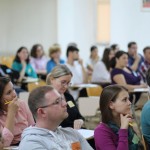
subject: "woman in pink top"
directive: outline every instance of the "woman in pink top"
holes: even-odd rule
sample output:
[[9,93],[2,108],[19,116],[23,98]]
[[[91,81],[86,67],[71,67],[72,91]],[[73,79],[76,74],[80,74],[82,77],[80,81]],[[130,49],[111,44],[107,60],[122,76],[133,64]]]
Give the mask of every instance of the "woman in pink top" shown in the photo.
[[43,46],[39,44],[35,44],[35,46],[34,44],[31,50],[31,57],[30,62],[32,66],[36,72],[41,78],[46,79],[46,73],[47,75],[46,67],[48,60],[49,60],[44,53]]
[[0,77],[0,127],[2,135],[3,140],[4,142],[4,146],[17,145],[19,144],[23,130],[27,127],[31,125],[34,125],[34,120],[30,111],[28,107],[24,102],[24,101],[18,99],[12,83],[9,78],[4,77]]
[[96,150],[139,150],[140,148],[139,139],[130,125],[132,121],[131,110],[131,103],[129,100],[129,95],[127,89],[122,86],[116,85],[110,85],[112,86],[107,86],[103,91],[100,97],[100,108],[102,117],[102,121],[99,125],[95,130],[94,135],[95,140]]

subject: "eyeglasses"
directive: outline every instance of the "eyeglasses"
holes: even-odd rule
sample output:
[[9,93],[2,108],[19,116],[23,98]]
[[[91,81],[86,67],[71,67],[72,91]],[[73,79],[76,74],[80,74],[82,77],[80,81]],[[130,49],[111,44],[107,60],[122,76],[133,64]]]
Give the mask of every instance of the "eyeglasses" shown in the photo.
[[61,86],[71,86],[72,83],[69,82],[68,84],[66,81],[61,81],[58,79],[57,79],[61,84]]
[[40,108],[44,108],[49,107],[53,105],[57,105],[61,104],[62,106],[62,102],[66,100],[65,99],[63,96],[60,97],[55,100],[56,101],[52,103],[44,106],[39,106],[36,110]]

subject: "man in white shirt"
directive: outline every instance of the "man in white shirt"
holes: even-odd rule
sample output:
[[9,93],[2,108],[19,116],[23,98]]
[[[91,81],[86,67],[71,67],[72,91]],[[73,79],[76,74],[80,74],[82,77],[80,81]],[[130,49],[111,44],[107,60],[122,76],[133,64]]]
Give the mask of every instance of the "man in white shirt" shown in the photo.
[[[66,64],[68,68],[69,68],[73,75],[72,80],[71,78],[71,82],[73,85],[82,84],[87,82],[87,74],[86,70],[83,65],[83,60],[79,58],[79,49],[77,47],[73,46],[68,46],[66,54],[67,56],[67,62]],[[69,90],[71,94],[74,98],[76,100],[78,98],[79,92],[81,89],[77,89],[79,90]]]
[[72,84],[80,84],[85,83],[87,82],[87,78],[86,71],[83,65],[83,60],[79,58],[79,49],[77,47],[73,46],[68,46],[67,51],[67,62],[66,64],[71,71],[73,75],[72,81],[71,79]]

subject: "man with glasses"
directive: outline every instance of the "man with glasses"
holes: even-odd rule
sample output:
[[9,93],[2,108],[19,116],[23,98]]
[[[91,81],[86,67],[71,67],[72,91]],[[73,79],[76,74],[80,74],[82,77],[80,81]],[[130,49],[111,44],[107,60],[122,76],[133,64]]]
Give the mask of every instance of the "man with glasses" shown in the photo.
[[138,54],[137,47],[137,46],[136,42],[131,42],[129,43],[128,44],[128,64],[132,70],[138,72],[139,70],[139,68],[141,64],[144,60],[144,57],[140,54]]
[[39,87],[32,91],[29,96],[28,103],[30,109],[35,119],[36,123],[34,127],[30,127],[24,130],[22,137],[21,142],[19,146],[19,150],[33,150],[37,149],[42,150],[54,150],[52,149],[61,150],[93,150],[84,138],[75,130],[71,128],[64,128],[58,127],[63,120],[67,117],[68,117],[67,108],[67,104],[64,98],[51,86],[42,86],[44,87]]

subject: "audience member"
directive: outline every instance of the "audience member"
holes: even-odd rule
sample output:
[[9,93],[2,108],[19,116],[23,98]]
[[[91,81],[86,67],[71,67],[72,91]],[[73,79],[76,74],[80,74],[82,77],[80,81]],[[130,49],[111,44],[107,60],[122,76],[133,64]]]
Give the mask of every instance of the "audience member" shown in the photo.
[[[150,100],[148,100],[146,104],[144,106],[142,110],[141,117],[141,121],[142,133],[145,139],[147,144],[148,144],[148,150],[150,149],[150,116],[149,118],[150,114]],[[146,76],[146,80],[149,87],[150,87],[150,69],[148,69]]]
[[130,68],[134,71],[138,72],[139,70],[139,68],[141,64],[144,60],[143,56],[139,54],[138,55],[137,46],[136,42],[131,42],[129,43],[128,44],[128,64]]
[[144,62],[141,63],[139,70],[140,74],[143,79],[144,82],[146,82],[146,73],[147,71],[150,67],[150,47],[148,46],[143,49],[144,57]]
[[102,121],[99,125],[95,130],[94,135],[95,140],[96,150],[136,150],[138,149],[140,145],[138,136],[136,134],[133,129],[130,125],[132,123],[131,104],[130,100],[129,99],[129,95],[127,90],[125,87],[117,85],[112,85],[104,88],[100,97],[100,100],[99,104],[101,112],[102,120]]
[[71,82],[73,84],[79,84],[87,82],[87,78],[86,71],[83,65],[83,60],[79,58],[79,50],[78,48],[73,46],[69,46],[67,49],[66,56],[67,54],[67,62],[66,64],[72,73],[73,75]]
[[[67,62],[66,64],[68,68],[69,68],[73,75],[72,80],[71,78],[71,82],[73,85],[78,84],[82,84],[87,82],[87,74],[86,69],[85,69],[83,64],[83,60],[79,58],[79,49],[76,47],[72,46],[68,46],[66,54],[67,58]],[[71,94],[74,98],[76,100],[78,98],[80,89],[77,90],[73,90],[69,89],[69,90]],[[82,95],[86,95],[87,94],[83,89],[83,93],[85,93]]]
[[0,77],[0,127],[2,135],[4,146],[17,145],[19,144],[21,138],[21,134],[25,128],[29,126],[34,124],[34,121],[31,113],[29,109],[25,103],[21,100],[19,100],[13,87],[13,85],[10,79],[5,77]]
[[[128,90],[132,90],[136,88],[145,88],[148,86],[145,84],[140,84],[141,78],[138,74],[129,67],[127,67],[128,61],[128,54],[126,52],[122,51],[118,51],[113,59],[112,59],[111,63],[113,70],[112,68],[111,75],[111,79],[113,84],[119,84],[125,86]],[[135,102],[137,102],[139,98],[141,93],[136,92],[138,93],[136,93],[136,98]]]
[[84,122],[84,118],[81,115],[77,107],[73,97],[67,91],[69,84],[70,86],[71,77],[72,79],[72,74],[68,67],[65,65],[56,65],[58,66],[54,67],[50,74],[47,75],[47,79],[46,81],[48,85],[52,85],[59,93],[60,94],[65,97],[67,104],[67,111],[69,115],[60,125],[63,127],[71,127],[75,129],[80,129],[82,126]]
[[37,74],[36,73],[32,67],[29,61],[29,55],[28,51],[26,47],[20,47],[17,52],[12,65],[12,68],[20,73],[20,76],[18,81],[20,82],[24,79],[26,79],[26,77],[30,77],[37,78]]
[[110,47],[114,52],[115,53],[119,51],[120,49],[118,44],[112,44]]
[[100,59],[99,55],[98,54],[98,48],[96,46],[92,46],[90,50],[90,58],[88,60],[87,65],[88,73],[91,74],[92,74],[93,70],[93,69],[95,65]]
[[34,44],[31,50],[31,55],[30,62],[33,68],[40,77],[40,78],[45,79],[46,79],[46,73],[47,75],[46,67],[48,60],[47,56],[44,54],[43,46],[39,44],[36,44],[35,46]]
[[50,59],[47,64],[47,65],[46,69],[47,67],[47,73],[50,73],[53,68],[57,65],[59,64],[63,64],[66,62],[60,58],[61,53],[61,49],[59,45],[58,44],[54,44],[51,48],[50,46],[49,53],[49,55]]
[[41,150],[44,149],[51,150],[55,149],[66,150],[75,149],[92,150],[92,149],[84,138],[75,130],[71,128],[64,128],[58,127],[63,120],[68,117],[67,108],[67,104],[65,100],[53,87],[49,86],[44,86],[35,89],[30,93],[28,101],[29,106],[32,113],[36,121],[36,125],[25,129],[22,135],[21,144],[20,142],[19,149],[22,150],[33,150],[37,149]]
[[109,48],[105,48],[103,55],[102,60],[100,61],[95,64],[92,76],[92,82],[96,83],[105,82],[111,82],[110,76],[110,72],[111,68],[110,65],[110,61],[114,56],[114,52],[113,50]]

